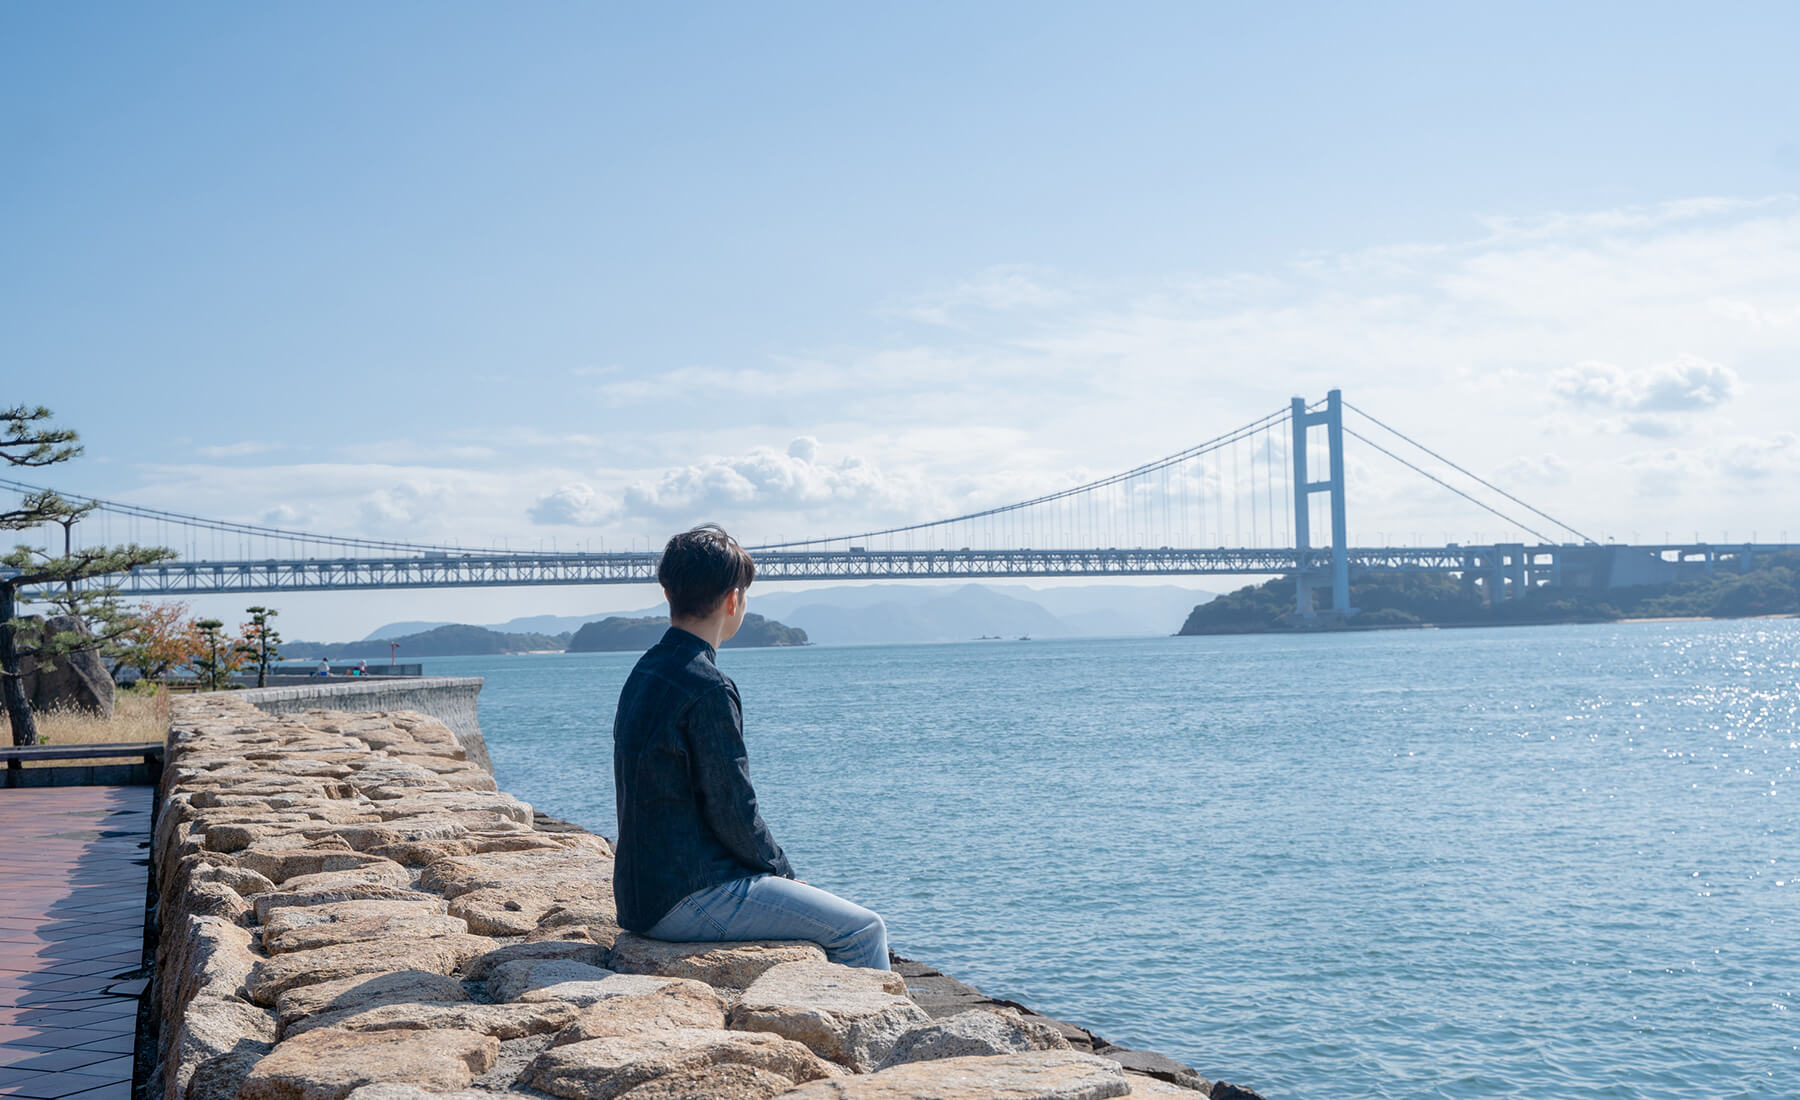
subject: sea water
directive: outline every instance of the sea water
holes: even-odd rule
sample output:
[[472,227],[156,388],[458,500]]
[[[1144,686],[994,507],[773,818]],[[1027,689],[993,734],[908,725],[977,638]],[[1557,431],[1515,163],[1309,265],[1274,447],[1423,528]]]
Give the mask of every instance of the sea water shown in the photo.
[[[1650,1098],[1800,1095],[1800,621],[1768,620],[1276,636],[1080,640],[723,651],[720,664],[739,684],[760,808],[802,877],[883,913],[896,951],[1125,1045],[1156,1050],[1275,1098],[1585,1096]],[[637,654],[565,654],[431,660],[427,673],[486,676],[480,714],[501,787],[545,810],[614,836],[610,725],[618,690]]]

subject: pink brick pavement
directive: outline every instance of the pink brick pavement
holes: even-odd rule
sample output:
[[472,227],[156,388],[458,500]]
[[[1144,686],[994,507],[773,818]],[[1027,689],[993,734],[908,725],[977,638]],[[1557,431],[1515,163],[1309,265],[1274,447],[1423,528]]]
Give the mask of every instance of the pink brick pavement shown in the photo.
[[95,1100],[130,1100],[138,992],[145,983],[117,977],[140,967],[153,789],[146,787],[66,787],[0,790],[0,1097]]

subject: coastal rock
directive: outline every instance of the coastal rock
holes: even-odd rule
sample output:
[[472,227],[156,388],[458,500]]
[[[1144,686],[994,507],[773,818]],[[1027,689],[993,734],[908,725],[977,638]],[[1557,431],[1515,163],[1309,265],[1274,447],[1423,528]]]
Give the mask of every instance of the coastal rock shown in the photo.
[[235,1100],[244,1080],[271,1048],[265,1044],[247,1044],[239,1048],[201,1061],[193,1070],[183,1092],[170,1092],[165,1095],[172,1097],[180,1096],[187,1100]]
[[727,1064],[755,1067],[795,1083],[822,1079],[832,1072],[801,1044],[766,1034],[697,1029],[675,1029],[588,1040],[546,1049],[529,1067],[529,1084],[566,1100],[611,1100],[645,1083],[672,1074],[689,1073]]
[[1211,1087],[1210,1083],[1191,1067],[1156,1053],[1109,1046],[1102,1046],[1094,1051],[1100,1056],[1116,1062],[1129,1071],[1160,1079],[1181,1087],[1196,1091],[1205,1091]]
[[1156,1078],[1130,1071],[1126,1075],[1132,1091],[1127,1096],[1141,1100],[1202,1100],[1206,1095],[1206,1089],[1191,1089]]
[[289,907],[274,911],[262,931],[263,947],[272,955],[343,944],[395,938],[427,938],[468,933],[463,920],[438,912],[429,903],[383,900],[359,900],[306,907]]
[[1209,1100],[1266,1100],[1261,1094],[1253,1090],[1222,1081],[1212,1083],[1209,1093]]
[[739,990],[747,988],[766,971],[785,962],[826,962],[823,948],[807,941],[747,941],[728,943],[683,943],[654,940],[625,931],[616,938],[607,966],[616,972],[646,974],[694,979],[719,988]]
[[769,1070],[740,1064],[725,1064],[673,1073],[653,1079],[620,1095],[622,1100],[762,1100],[785,1093],[793,1088],[794,1082]]
[[711,986],[685,979],[649,979],[645,976],[623,976],[640,981],[661,980],[661,986],[651,991],[601,998],[582,1008],[573,1023],[554,1038],[553,1045],[562,1045],[594,1039],[621,1036],[636,1032],[682,1029],[721,1030],[725,1028],[725,1004]]
[[541,920],[551,911],[573,905],[597,906],[612,903],[610,884],[598,882],[559,882],[541,885],[523,882],[515,885],[482,887],[456,895],[449,903],[449,913],[465,920],[473,933],[492,936],[526,935],[536,931]]
[[239,865],[260,873],[279,886],[292,880],[306,878],[311,883],[320,874],[359,871],[368,873],[362,881],[383,881],[394,886],[410,883],[410,876],[403,866],[381,857],[355,851],[340,838],[332,837],[297,848],[275,848],[251,847],[235,853]]
[[990,1011],[977,1009],[938,1019],[911,1029],[901,1036],[881,1063],[879,1068],[954,1057],[983,1056],[1039,1050],[1067,1050],[1071,1045],[1057,1030],[1011,1011]]
[[728,1015],[728,1026],[735,1030],[770,1032],[802,1043],[818,1055],[864,1074],[884,1061],[904,1033],[930,1021],[926,1013],[905,997],[904,979],[889,971],[849,967],[827,962],[791,962],[770,968],[748,987]]
[[[64,708],[79,709],[108,719],[113,715],[114,687],[110,674],[93,643],[83,642],[82,647],[43,662],[29,652],[19,657],[19,675],[23,692],[33,708],[42,711]],[[91,639],[93,635],[84,620],[76,616],[57,615],[46,618],[27,616],[33,622],[39,624],[45,638],[72,633]]]
[[564,847],[553,839],[522,831],[513,833],[469,832],[465,829],[464,835],[445,839],[405,840],[367,849],[372,853],[409,866],[423,867],[443,859],[490,853],[550,850]]
[[433,972],[409,970],[354,975],[291,988],[279,995],[276,1002],[277,1032],[283,1034],[300,1019],[325,1013],[358,1011],[388,1004],[465,1003],[471,999],[461,983],[448,976]]
[[500,1043],[491,1036],[455,1029],[352,1032],[323,1028],[287,1040],[254,1066],[238,1091],[239,1100],[339,1100],[360,1086],[376,1083],[410,1084],[435,1092],[464,1088],[495,1062]]
[[907,1064],[868,1075],[813,1082],[784,1095],[795,1100],[1098,1100],[1129,1095],[1132,1086],[1118,1065],[1095,1056],[1072,1051],[1043,1051],[1001,1055],[953,1058]]
[[446,1028],[478,1032],[503,1040],[561,1032],[577,1021],[578,1007],[562,1001],[526,1004],[442,1004],[398,1003],[321,1014],[298,1021],[287,1030],[286,1035],[299,1035],[323,1026],[348,1031],[423,1030]]
[[572,884],[610,884],[613,868],[612,859],[597,852],[559,847],[554,849],[490,853],[444,859],[427,866],[420,876],[419,888],[439,892],[448,900],[477,889],[495,887],[552,890]]
[[[606,978],[556,981],[528,990],[520,995],[520,1001],[558,1000],[581,1006],[587,1006],[612,999],[647,995],[655,993],[675,982],[690,982],[685,979],[671,979],[645,975],[609,974]],[[692,985],[711,990],[700,982]]]
[[374,974],[400,969],[425,971],[449,975],[464,961],[492,948],[490,940],[462,934],[425,938],[396,937],[376,942],[348,943],[279,955],[257,964],[244,986],[251,1000],[264,1005],[275,1005],[278,995],[291,988],[363,974]]
[[527,961],[564,960],[582,963],[602,969],[607,953],[606,948],[587,942],[566,940],[531,943],[513,943],[498,947],[469,960],[462,969],[462,976],[469,981],[486,981],[494,969],[504,964]]
[[310,883],[304,889],[278,889],[256,895],[251,901],[259,922],[266,923],[273,913],[288,907],[306,907],[358,900],[416,901],[425,898],[437,903],[435,896],[422,893],[407,886],[362,881],[350,877],[350,881],[326,881]]
[[189,916],[180,952],[172,956],[163,978],[163,1012],[166,1019],[178,1019],[183,1005],[202,998],[225,1000],[244,997],[247,982],[259,961],[251,948],[252,936],[249,931],[223,918],[212,916]]
[[211,916],[241,924],[245,916],[253,911],[251,904],[235,891],[220,883],[204,882],[193,882],[183,893],[180,907],[186,914]]
[[486,980],[489,994],[495,1001],[515,1001],[528,991],[559,983],[578,982],[597,982],[614,976],[614,972],[567,958],[561,959],[525,959],[501,963],[492,967]]
[[192,882],[220,884],[227,887],[245,898],[251,898],[258,894],[274,889],[274,883],[265,876],[253,870],[235,865],[222,865],[208,864],[205,868],[196,870],[191,878]]
[[240,1050],[253,1050],[260,1056],[272,1047],[276,1038],[274,1013],[236,998],[199,997],[185,1004],[172,1035],[167,1036],[167,1055],[163,1067],[164,1085],[168,1096],[183,1096],[193,1075],[202,1063]]

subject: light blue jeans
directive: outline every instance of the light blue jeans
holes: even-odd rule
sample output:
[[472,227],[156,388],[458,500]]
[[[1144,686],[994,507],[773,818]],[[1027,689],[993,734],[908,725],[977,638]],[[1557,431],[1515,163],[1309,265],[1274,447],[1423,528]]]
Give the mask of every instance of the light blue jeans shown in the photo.
[[889,969],[885,923],[879,915],[825,891],[791,879],[763,874],[700,890],[684,898],[646,933],[650,938],[678,942],[713,942],[755,940],[805,940],[820,944],[831,962],[857,967]]

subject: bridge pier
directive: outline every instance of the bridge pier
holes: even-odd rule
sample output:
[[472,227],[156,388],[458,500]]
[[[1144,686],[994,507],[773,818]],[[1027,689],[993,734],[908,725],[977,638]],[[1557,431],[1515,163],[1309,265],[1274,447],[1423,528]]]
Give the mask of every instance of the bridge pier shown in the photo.
[[[1308,412],[1304,398],[1291,399],[1291,445],[1294,491],[1294,526],[1299,565],[1296,575],[1296,613],[1308,621],[1318,617],[1313,598],[1314,582],[1310,557],[1310,498],[1315,491],[1329,494],[1332,539],[1330,565],[1333,615],[1346,618],[1354,613],[1348,594],[1348,548],[1343,449],[1342,406],[1341,390],[1329,390],[1325,409],[1318,413]],[[1307,429],[1322,424],[1327,431],[1328,475],[1325,481],[1312,481],[1308,474]]]

